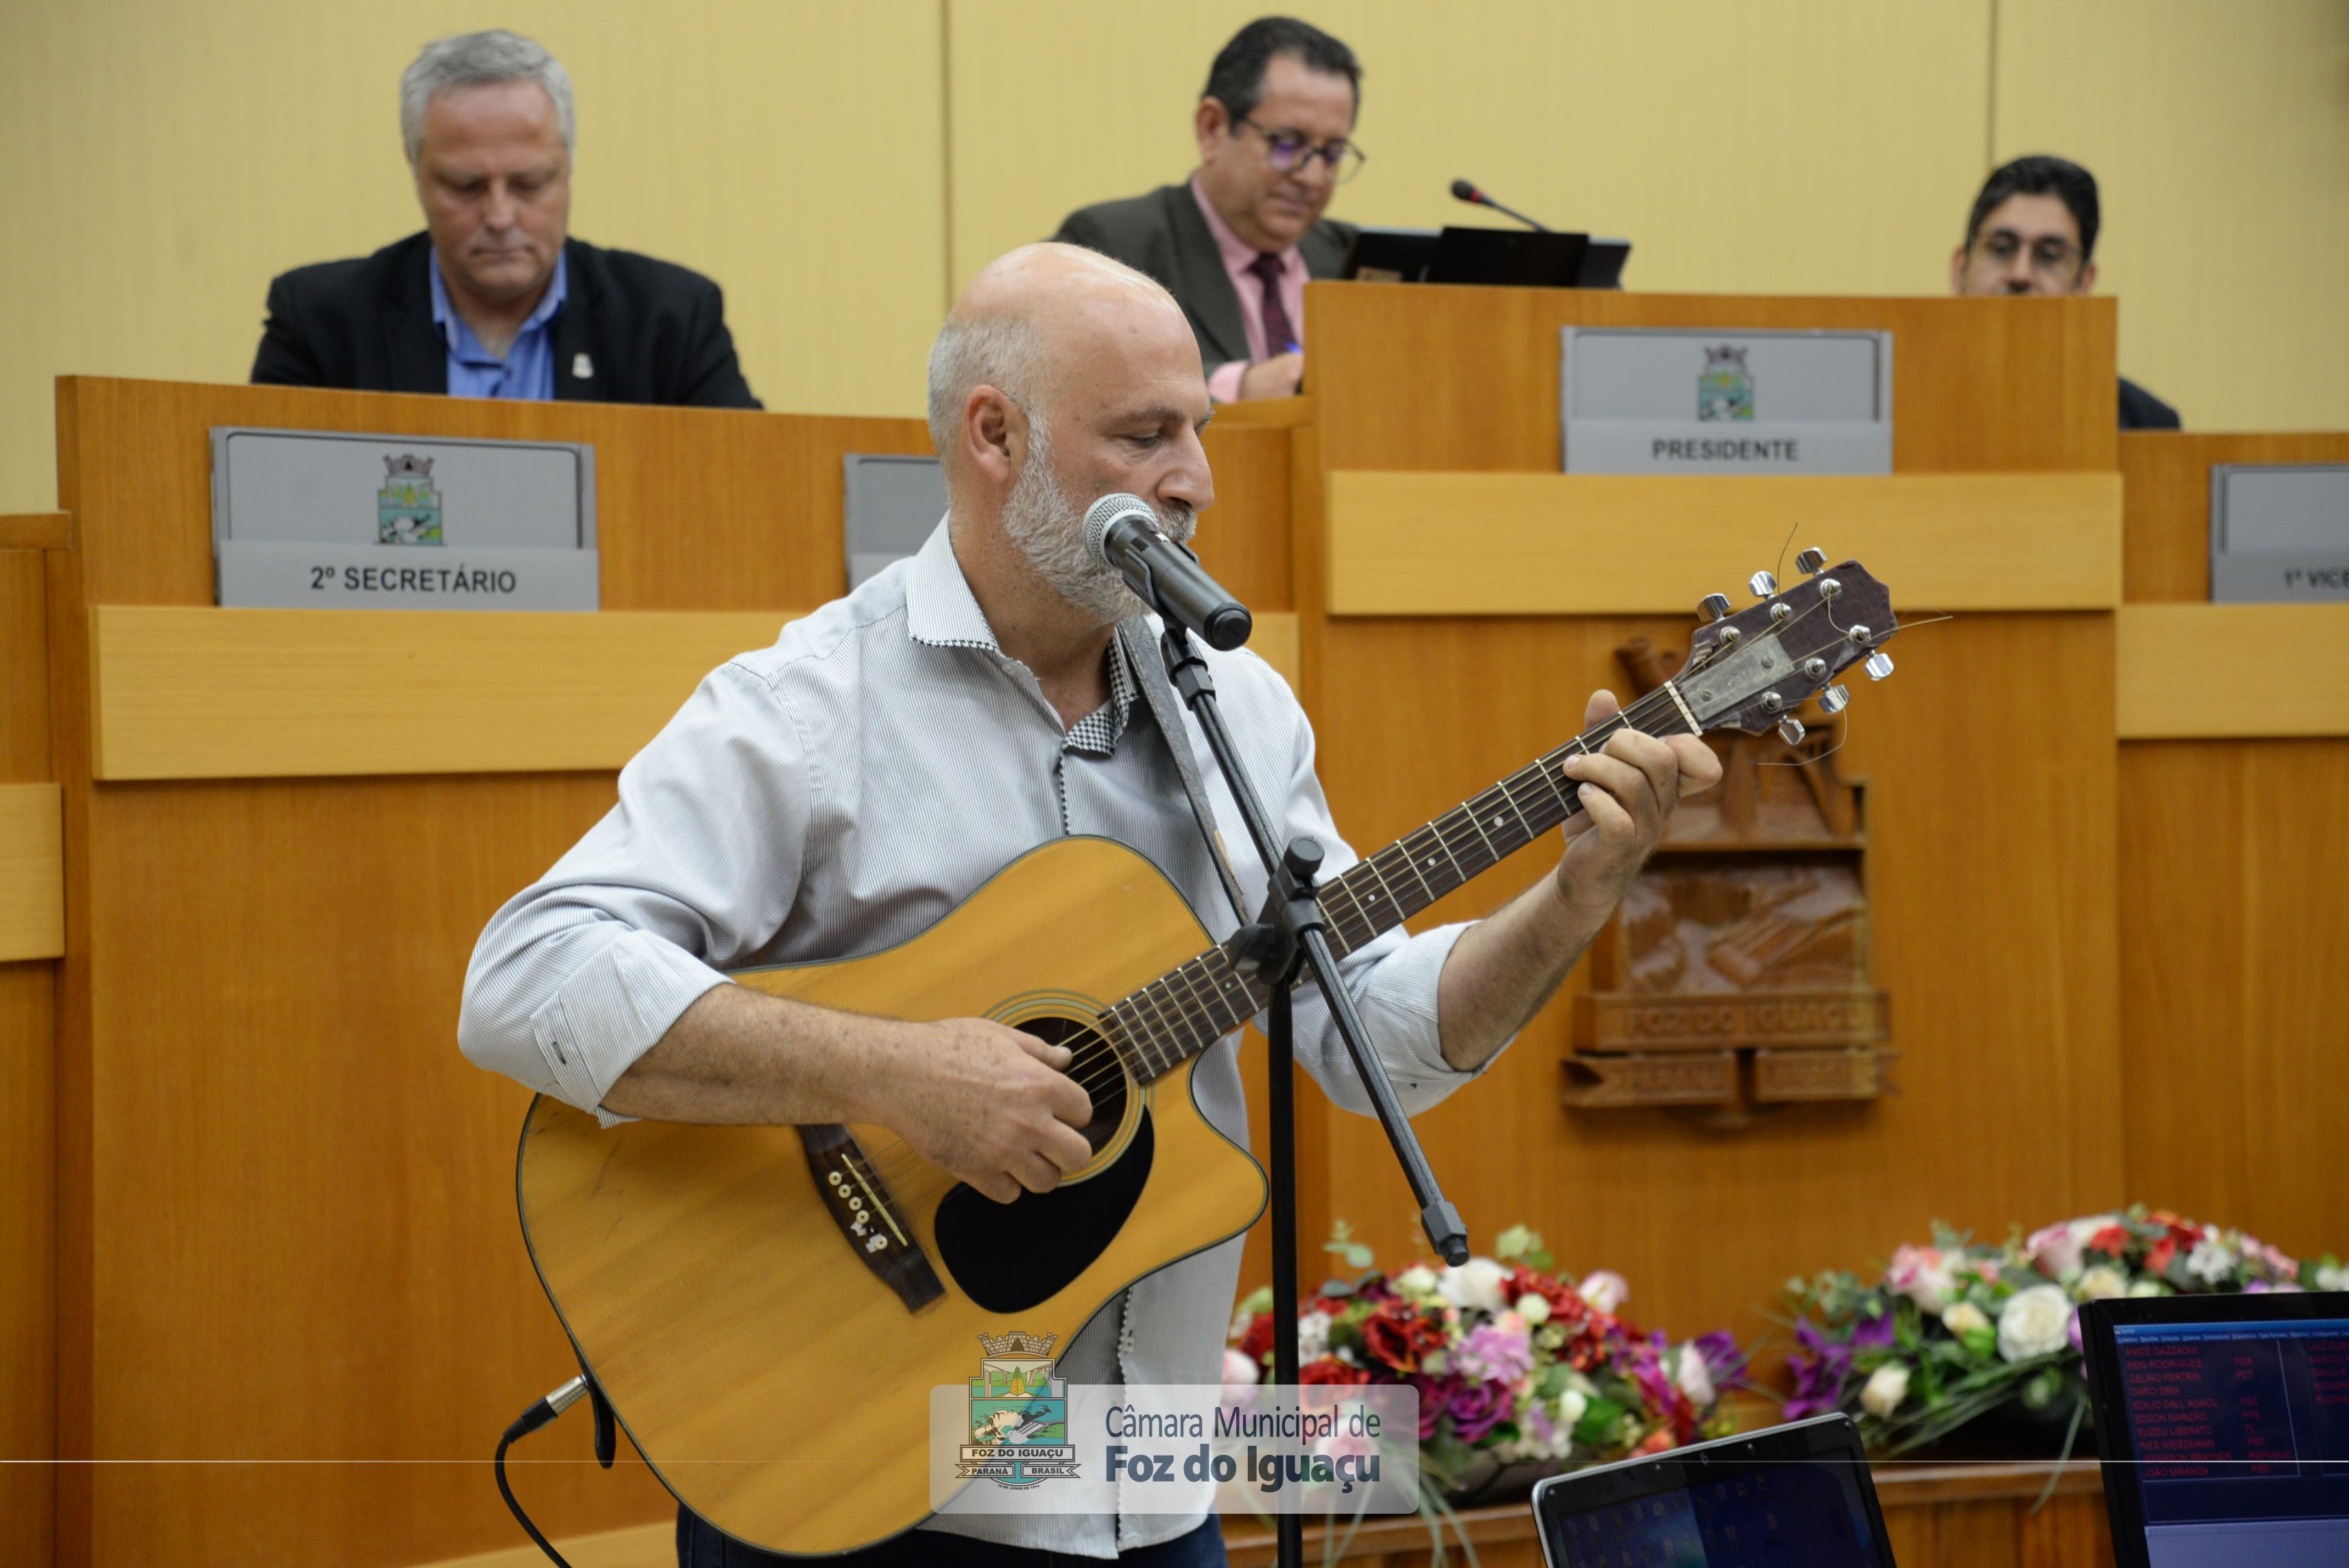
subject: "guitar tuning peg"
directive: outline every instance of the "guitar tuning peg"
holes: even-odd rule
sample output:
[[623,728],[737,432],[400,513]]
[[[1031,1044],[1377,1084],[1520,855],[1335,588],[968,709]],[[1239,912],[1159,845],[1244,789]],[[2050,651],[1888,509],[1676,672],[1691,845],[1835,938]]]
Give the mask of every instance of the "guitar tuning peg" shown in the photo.
[[1749,590],[1758,598],[1769,598],[1778,592],[1776,578],[1772,573],[1764,571],[1755,573],[1749,581]]
[[1700,602],[1699,612],[1710,621],[1717,622],[1727,617],[1731,611],[1731,603],[1725,595],[1716,593],[1705,595]]
[[1806,548],[1799,553],[1796,559],[1797,567],[1806,576],[1816,574],[1826,564],[1826,554],[1816,548]]
[[1871,654],[1864,663],[1863,668],[1871,680],[1879,681],[1893,673],[1894,665],[1892,658],[1887,654],[1879,650]]
[[1806,727],[1799,719],[1791,716],[1780,720],[1776,727],[1783,741],[1789,746],[1796,745],[1805,738]]
[[1840,684],[1827,687],[1820,693],[1818,700],[1823,710],[1831,715],[1840,712],[1847,704],[1849,699],[1847,689]]

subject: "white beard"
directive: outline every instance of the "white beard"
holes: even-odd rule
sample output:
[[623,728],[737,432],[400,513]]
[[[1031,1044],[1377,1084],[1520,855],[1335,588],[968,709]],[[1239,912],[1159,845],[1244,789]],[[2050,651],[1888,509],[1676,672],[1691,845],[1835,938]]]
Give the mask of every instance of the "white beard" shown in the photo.
[[[1003,528],[1047,584],[1072,605],[1095,616],[1100,624],[1112,624],[1148,612],[1147,607],[1116,573],[1094,560],[1084,546],[1083,508],[1072,501],[1053,470],[1050,440],[1043,420],[1031,418],[1030,447],[1020,473],[1003,507]],[[1159,510],[1159,525],[1170,539],[1185,543],[1195,531],[1195,513],[1185,505],[1172,516]]]

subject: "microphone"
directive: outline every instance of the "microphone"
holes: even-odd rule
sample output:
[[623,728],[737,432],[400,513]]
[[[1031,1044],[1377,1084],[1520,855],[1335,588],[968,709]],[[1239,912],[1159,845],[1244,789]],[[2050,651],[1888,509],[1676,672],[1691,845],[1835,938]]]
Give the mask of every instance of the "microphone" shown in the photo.
[[1221,652],[1244,645],[1252,632],[1251,614],[1203,569],[1195,553],[1163,532],[1154,511],[1136,495],[1114,492],[1094,502],[1084,516],[1083,535],[1086,551],[1094,561],[1118,573],[1134,593],[1168,620],[1187,629]]
[[1528,226],[1537,232],[1552,232],[1547,226],[1495,201],[1466,179],[1455,179],[1451,184],[1450,192],[1454,198],[1464,202],[1489,207]]

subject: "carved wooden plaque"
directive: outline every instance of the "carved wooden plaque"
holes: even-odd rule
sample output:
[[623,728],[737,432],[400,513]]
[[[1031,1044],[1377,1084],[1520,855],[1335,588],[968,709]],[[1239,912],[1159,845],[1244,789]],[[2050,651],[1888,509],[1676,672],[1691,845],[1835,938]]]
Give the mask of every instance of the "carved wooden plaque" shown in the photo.
[[[1823,725],[1796,742],[1731,733],[1708,738],[1724,764],[1721,786],[1680,806],[1658,851],[1593,948],[1593,990],[1578,999],[1566,1100],[1577,1108],[1669,1105],[1707,1107],[1713,1120],[1742,1121],[1758,1107],[1800,1101],[1872,1099],[1887,1088],[1889,998],[1871,983],[1864,786],[1837,773],[1834,727]],[[1617,651],[1637,694],[1654,690],[1680,662],[1640,637]]]

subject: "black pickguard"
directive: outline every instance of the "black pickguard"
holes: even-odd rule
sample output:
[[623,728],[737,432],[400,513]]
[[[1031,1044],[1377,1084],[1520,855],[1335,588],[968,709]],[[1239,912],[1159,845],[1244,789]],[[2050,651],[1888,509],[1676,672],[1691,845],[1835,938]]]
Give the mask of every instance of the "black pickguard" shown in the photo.
[[1008,1315],[1026,1311],[1064,1289],[1100,1256],[1131,1215],[1147,1182],[1155,1151],[1152,1114],[1143,1110],[1123,1153],[1113,1164],[1083,1181],[1042,1193],[1024,1192],[1010,1204],[998,1204],[967,1184],[957,1184],[940,1202],[934,1218],[937,1257],[967,1297],[990,1313]]

